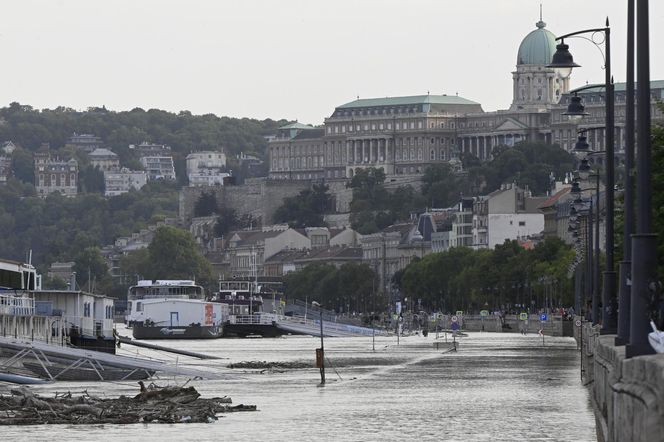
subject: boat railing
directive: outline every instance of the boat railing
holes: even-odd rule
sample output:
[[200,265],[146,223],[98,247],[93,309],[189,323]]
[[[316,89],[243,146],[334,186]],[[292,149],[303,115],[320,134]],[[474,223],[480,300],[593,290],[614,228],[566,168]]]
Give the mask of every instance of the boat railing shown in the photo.
[[7,294],[0,294],[0,314],[23,316],[31,316],[35,314],[34,309],[34,299],[24,296],[19,296]]
[[127,300],[134,300],[157,299],[202,299],[204,298],[202,294],[169,294],[134,294],[129,296]]
[[270,325],[278,319],[277,315],[269,313],[258,313],[251,315],[229,315],[229,323],[232,324],[263,325]]

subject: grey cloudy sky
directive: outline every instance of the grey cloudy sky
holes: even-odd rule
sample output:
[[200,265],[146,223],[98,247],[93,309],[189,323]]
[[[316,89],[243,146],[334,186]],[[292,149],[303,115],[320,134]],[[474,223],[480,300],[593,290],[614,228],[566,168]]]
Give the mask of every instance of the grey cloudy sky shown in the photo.
[[[539,0],[244,0],[240,1],[170,0],[9,0],[0,4],[0,52],[2,59],[0,106],[16,101],[38,108],[65,106],[81,109],[103,105],[115,111],[139,107],[243,117],[296,119],[318,125],[339,105],[360,98],[426,94],[456,94],[480,102],[485,110],[505,109],[511,102],[513,71],[519,44],[539,18]],[[543,0],[543,18],[554,35],[603,26],[606,15],[611,19],[613,69],[616,81],[625,81],[626,0]],[[573,73],[572,86],[604,81],[601,55],[591,43],[578,39],[568,41],[576,62],[584,66]],[[664,79],[663,50],[654,43],[664,41],[664,0],[650,0],[651,45],[651,79]]]

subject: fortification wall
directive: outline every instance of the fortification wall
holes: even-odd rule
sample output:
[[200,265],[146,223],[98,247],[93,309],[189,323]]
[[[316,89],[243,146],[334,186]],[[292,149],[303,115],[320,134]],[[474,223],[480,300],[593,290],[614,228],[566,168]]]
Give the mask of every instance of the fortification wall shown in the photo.
[[193,208],[203,192],[214,192],[218,206],[222,208],[232,208],[239,214],[250,214],[255,218],[261,220],[262,224],[271,224],[274,212],[282,203],[284,198],[296,196],[302,191],[311,187],[310,181],[269,180],[264,178],[246,179],[245,184],[234,186],[195,187],[186,187],[181,190],[179,210],[180,217],[185,225],[189,225],[193,216]]

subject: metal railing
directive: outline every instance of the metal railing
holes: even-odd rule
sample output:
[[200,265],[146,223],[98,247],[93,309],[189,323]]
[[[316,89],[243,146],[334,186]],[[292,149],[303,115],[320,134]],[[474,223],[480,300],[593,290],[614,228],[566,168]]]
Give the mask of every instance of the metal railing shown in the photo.
[[30,316],[34,315],[34,300],[28,297],[5,294],[0,294],[0,314],[16,315],[21,316]]

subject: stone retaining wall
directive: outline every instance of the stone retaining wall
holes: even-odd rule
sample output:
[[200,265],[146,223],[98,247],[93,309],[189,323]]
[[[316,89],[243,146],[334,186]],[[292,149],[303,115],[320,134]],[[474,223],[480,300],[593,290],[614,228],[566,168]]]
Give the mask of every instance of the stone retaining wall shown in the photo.
[[597,422],[598,440],[607,442],[638,441],[664,441],[664,354],[651,355],[625,359],[625,346],[614,346],[615,335],[599,335],[599,326],[593,326],[585,321],[582,330],[582,377],[585,383],[590,389]]

